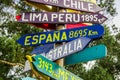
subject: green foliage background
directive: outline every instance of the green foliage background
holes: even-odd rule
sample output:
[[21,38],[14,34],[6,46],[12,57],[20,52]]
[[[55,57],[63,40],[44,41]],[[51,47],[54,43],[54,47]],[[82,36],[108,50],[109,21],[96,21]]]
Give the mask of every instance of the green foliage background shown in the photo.
[[[40,11],[27,5],[22,1],[16,0],[0,0],[0,52],[4,53],[0,56],[0,60],[3,60],[15,63],[20,63],[24,64],[26,59],[25,60],[25,55],[30,53],[33,49],[36,46],[32,47],[28,46],[24,47],[15,42],[17,41],[16,40],[20,38],[23,35],[27,33],[32,33],[39,32],[43,31],[43,30],[39,28],[39,29],[33,26],[26,24],[22,24],[15,21],[15,16],[14,12],[17,14],[24,11]],[[120,75],[120,41],[119,43],[120,37],[120,33],[119,33],[116,35],[111,35],[109,28],[104,23],[105,33],[105,34],[102,39],[95,41],[89,45],[92,46],[99,44],[104,44],[106,45],[108,50],[107,57],[102,59],[96,60],[96,61],[95,65],[89,70],[87,72],[84,66],[82,65],[87,63],[81,63],[73,65],[67,66],[65,68],[79,76],[85,80],[115,80],[116,76],[114,75]],[[99,6],[103,8],[104,8],[104,12],[108,12],[106,13],[112,16],[113,18],[116,13],[116,9],[114,7],[114,0],[98,0]],[[16,80],[15,76],[7,77],[7,75],[12,66],[2,63],[0,63],[0,80]],[[113,24],[113,31],[117,29],[115,27]]]

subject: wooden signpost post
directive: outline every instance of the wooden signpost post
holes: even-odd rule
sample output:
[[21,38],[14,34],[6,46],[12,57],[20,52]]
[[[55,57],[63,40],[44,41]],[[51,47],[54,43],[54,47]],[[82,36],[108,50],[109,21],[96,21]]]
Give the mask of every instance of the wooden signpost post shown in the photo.
[[[80,78],[68,71],[63,68],[64,64],[69,65],[100,58],[105,57],[107,53],[107,48],[103,45],[96,46],[82,50],[94,39],[101,38],[104,33],[104,29],[100,24],[101,24],[108,19],[104,16],[95,12],[98,12],[102,10],[99,6],[96,5],[96,0],[25,0],[25,2],[29,5],[36,7],[44,11],[42,12],[23,12],[19,15],[16,18],[18,22],[24,23],[28,23],[40,28],[47,29],[57,29],[57,31],[41,32],[42,33],[31,34],[27,34],[20,38],[17,42],[24,46],[32,46],[36,45],[47,44],[46,45],[38,47],[37,48],[33,50],[32,55],[32,56],[27,56],[28,61],[29,60],[31,68],[34,73],[38,79],[42,74],[43,80],[50,80],[50,77],[57,80],[83,80]],[[91,13],[82,14],[74,13],[69,13],[62,11],[61,13],[60,10],[62,8],[68,9],[67,8],[80,11],[91,12]],[[61,42],[69,42],[53,49],[53,44],[49,44],[52,43],[57,43]],[[61,30],[65,24],[68,24],[67,27],[71,28],[72,26],[75,27],[80,27],[82,28],[69,29]],[[84,24],[80,24],[82,23],[94,23],[97,25],[88,26]],[[24,80],[29,79],[34,80],[28,77]],[[65,62],[63,59],[61,61],[61,58],[65,58]],[[43,10],[49,11],[51,12],[46,12]],[[58,61],[55,63],[51,61],[53,61]],[[52,12],[55,11],[59,11],[60,12]],[[33,56],[35,54],[37,54],[37,56]],[[75,26],[71,25],[70,24],[75,24],[73,25]],[[85,26],[86,27],[81,27],[81,26]],[[61,7],[59,9],[57,7]],[[58,63],[59,65],[55,64]],[[101,54],[98,53],[102,52],[101,53]],[[29,70],[31,69],[26,69]]]
[[32,62],[34,66],[35,69],[39,72],[41,72],[47,75],[56,80],[83,80],[72,73],[68,71],[62,67],[51,61],[44,57],[40,55],[36,55],[38,56],[34,56],[33,59],[36,60]]
[[61,42],[66,42],[71,41],[80,37],[87,37],[93,39],[99,38],[102,37],[103,33],[104,35],[104,29],[101,25],[97,24],[97,25],[90,26],[78,28],[72,29],[66,29],[68,30],[64,29],[66,30],[54,31],[44,32],[33,34],[27,34],[23,36],[19,39],[17,41],[18,43],[24,46],[28,46],[28,45],[30,46],[44,44],[52,43]]
[[94,13],[102,10],[100,7],[93,3],[83,1],[77,0],[29,0],[30,2],[34,2],[42,4],[47,4],[48,5],[55,6],[59,7],[72,9],[82,11],[89,12],[93,12]]
[[98,13],[89,13],[83,14],[73,13],[69,13],[63,12],[65,13],[61,12],[23,12],[20,14],[21,16],[18,20],[18,22],[29,23],[48,23],[55,24],[53,23],[62,24],[68,24],[72,23],[70,24],[81,23],[79,22],[83,23],[81,22],[94,23],[98,23],[96,24],[100,23],[100,24],[107,20],[108,19],[104,16]]

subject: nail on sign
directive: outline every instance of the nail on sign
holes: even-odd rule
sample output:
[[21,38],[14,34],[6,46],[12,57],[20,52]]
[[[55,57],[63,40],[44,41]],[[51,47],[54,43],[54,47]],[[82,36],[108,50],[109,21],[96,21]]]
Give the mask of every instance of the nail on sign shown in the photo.
[[49,52],[45,54],[43,53],[38,55],[41,55],[49,59],[50,60],[54,61],[69,55],[71,54],[75,54],[74,53],[82,50],[90,43],[91,39],[85,37],[81,37],[81,38],[76,39],[65,44],[57,47],[56,48],[49,51]]
[[84,27],[71,29],[67,29],[63,30],[55,31],[44,32],[32,34],[27,34],[23,36],[19,39],[16,41],[23,46],[30,46],[43,44],[47,44],[59,42],[66,42],[71,41],[80,37],[87,37],[93,39],[99,38],[102,37],[103,33],[104,35],[104,29],[101,25],[97,24],[96,25]]
[[73,13],[59,12],[22,12],[21,14],[21,18],[17,21],[19,22],[28,23],[50,23],[52,24],[57,23],[61,24],[61,23],[65,24],[69,24],[72,23],[70,24],[81,23],[79,22],[83,23],[81,22],[94,23],[98,23],[100,24],[107,20],[108,19],[104,16],[98,13],[91,13],[83,14]]
[[39,72],[41,72],[47,75],[56,80],[83,80],[74,74],[68,71],[62,67],[51,61],[40,55],[36,55],[38,56],[34,56],[33,59],[36,60],[32,62],[35,69]]
[[59,7],[72,9],[81,11],[90,12],[94,12],[94,13],[99,11],[102,10],[100,7],[93,3],[81,1],[79,0],[29,0],[29,1],[43,4],[46,4]]

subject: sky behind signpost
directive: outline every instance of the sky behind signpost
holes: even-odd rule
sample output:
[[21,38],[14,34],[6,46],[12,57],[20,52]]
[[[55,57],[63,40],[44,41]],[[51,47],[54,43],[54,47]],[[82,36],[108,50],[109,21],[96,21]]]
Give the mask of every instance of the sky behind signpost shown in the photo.
[[118,14],[116,14],[118,15],[114,17],[113,22],[116,26],[116,27],[120,28],[120,0],[115,0],[115,7]]

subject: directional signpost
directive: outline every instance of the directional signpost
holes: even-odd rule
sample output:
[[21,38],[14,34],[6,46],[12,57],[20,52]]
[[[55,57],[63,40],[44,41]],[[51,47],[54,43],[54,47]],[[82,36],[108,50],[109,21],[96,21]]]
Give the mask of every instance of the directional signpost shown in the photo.
[[[98,12],[102,10],[99,6],[96,5],[96,0],[25,0],[25,2],[29,5],[30,5],[38,8],[44,11],[42,12],[21,12],[20,15],[16,16],[17,21],[22,23],[26,23],[30,24],[39,28],[57,30],[55,31],[43,32],[30,34],[26,34],[16,41],[23,46],[26,46],[43,45],[36,48],[31,52],[32,56],[27,55],[26,58],[29,60],[26,63],[25,67],[24,72],[32,69],[33,72],[38,79],[42,78],[44,80],[51,80],[51,78],[55,79],[56,80],[83,80],[72,73],[63,68],[61,63],[65,62],[64,63],[64,65],[68,65],[75,64],[82,62],[84,62],[101,58],[105,57],[107,54],[107,49],[105,45],[100,45],[85,49],[90,42],[95,39],[101,38],[104,33],[104,28],[99,24],[101,24],[107,20],[108,19],[104,16],[98,13]],[[79,12],[83,11],[84,13],[85,14],[74,13],[70,13],[66,12],[68,10],[64,10],[65,12],[54,12],[52,11],[57,11],[61,9],[62,8],[66,8],[79,11]],[[53,43],[57,43],[58,42],[66,42],[68,43],[62,45],[55,48]],[[22,80],[36,80],[29,77],[25,77],[27,78],[22,78]],[[61,30],[63,27],[60,26],[65,24],[67,29]],[[58,61],[58,65],[51,61]],[[89,25],[85,23],[90,23],[92,26],[87,26]],[[59,59],[64,58],[65,61]],[[46,11],[50,11],[51,12],[46,12]],[[89,12],[90,13],[85,13],[87,12]],[[94,25],[91,24],[96,24]]]
[[104,57],[107,56],[107,49],[105,45],[99,45],[85,49],[82,51],[71,55],[66,57],[65,60],[64,65],[68,65],[75,64],[82,62],[86,62],[87,61],[99,59]]
[[36,3],[37,2],[32,2],[28,0],[24,0],[26,4],[27,4],[38,9],[47,11],[51,12],[55,12],[57,8],[55,7],[50,6],[42,4]]
[[107,20],[108,19],[104,16],[98,13],[91,13],[83,14],[73,13],[59,12],[23,12],[19,15],[21,15],[21,18],[18,19],[18,22],[29,23],[48,23],[55,24],[53,23],[64,24],[68,24],[72,23],[70,24],[81,23],[79,22],[83,23],[81,22],[94,23],[98,23],[96,24],[100,23],[100,24]]
[[34,56],[33,59],[36,60],[32,62],[35,68],[38,72],[41,72],[47,75],[56,80],[83,80],[72,73],[68,71],[62,67],[51,61],[44,57],[40,55],[36,55],[38,56]]
[[[73,54],[66,57],[65,58],[64,65],[70,65],[79,63],[84,62],[85,62],[98,59],[105,58],[103,57],[107,56],[107,49],[105,45],[98,45],[96,46],[84,49],[83,51],[76,53]],[[29,67],[26,68],[28,72],[30,70],[32,69]],[[29,66],[29,63],[26,65]]]
[[51,50],[46,54],[45,55],[44,53],[40,55],[44,56],[50,60],[54,61],[60,59],[69,55],[73,54],[82,50],[90,43],[91,39],[85,37],[81,37],[81,38],[76,39],[65,44],[57,47],[56,48]]
[[50,6],[55,6],[59,7],[72,9],[82,11],[89,12],[93,12],[94,13],[102,10],[100,7],[93,3],[83,1],[77,0],[29,0],[29,1],[38,3],[43,4],[52,5]]
[[17,41],[18,43],[24,46],[31,45],[29,46],[44,44],[59,42],[71,41],[80,37],[87,37],[93,39],[94,39],[102,37],[102,36],[104,33],[104,29],[101,25],[97,24],[97,25],[90,26],[78,28],[72,29],[66,29],[68,30],[64,29],[66,30],[54,31],[44,32],[33,34],[27,34],[23,36],[18,40]]

